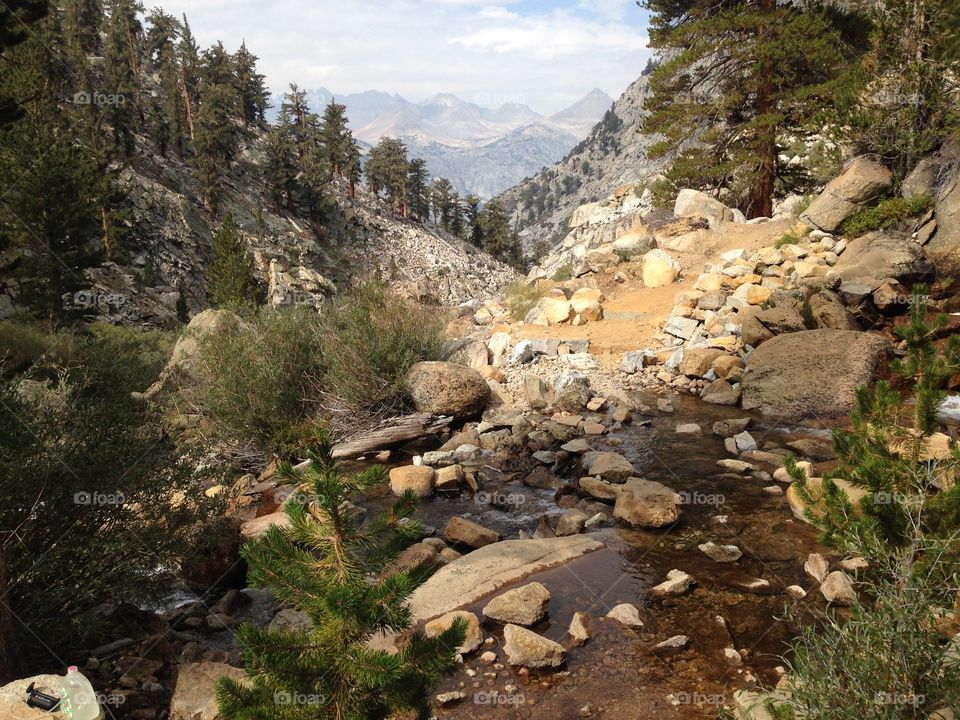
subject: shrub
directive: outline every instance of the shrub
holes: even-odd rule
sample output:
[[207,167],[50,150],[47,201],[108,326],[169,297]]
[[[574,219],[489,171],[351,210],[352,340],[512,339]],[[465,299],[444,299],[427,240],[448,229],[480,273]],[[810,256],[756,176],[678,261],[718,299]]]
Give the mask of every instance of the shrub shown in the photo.
[[418,361],[441,359],[443,354],[444,324],[442,315],[435,310],[415,306],[379,285],[369,284],[360,287],[330,304],[322,313],[321,322],[325,360],[323,387],[325,393],[336,398],[352,412],[383,414],[401,411],[407,402],[402,381],[410,367]]
[[798,244],[810,231],[808,228],[801,231],[790,231],[781,235],[775,240],[775,248],[781,248],[788,245]]
[[46,352],[50,345],[51,340],[49,332],[45,331],[37,324],[9,320],[0,322],[0,365],[6,374],[22,372]]
[[286,455],[294,451],[313,433],[312,420],[318,398],[324,366],[319,317],[313,309],[285,307],[262,310],[248,322],[236,324],[217,334],[204,337],[199,346],[201,361],[211,381],[185,391],[184,398],[188,404],[198,408],[220,439],[239,440],[271,453]]
[[568,264],[566,264],[561,266],[557,269],[551,279],[556,282],[561,282],[569,280],[573,278],[572,267]]
[[[85,643],[102,640],[93,610],[104,604],[154,600],[175,587],[175,571],[188,546],[192,527],[209,511],[208,500],[196,487],[195,466],[188,463],[167,438],[153,415],[130,398],[130,390],[142,388],[141,377],[156,370],[154,336],[118,328],[93,327],[90,332],[59,331],[48,336],[52,350],[34,360],[27,375],[16,375],[0,384],[0,561],[5,561],[9,586],[0,588],[0,616],[8,607],[20,619],[11,630],[16,636],[0,638],[1,645],[20,654],[21,672],[62,663],[53,653],[63,657]],[[0,617],[0,633],[7,627],[4,617]]]
[[843,223],[841,230],[844,235],[850,237],[858,237],[873,230],[892,228],[898,226],[902,221],[919,215],[928,209],[932,203],[932,198],[928,195],[923,195],[912,198],[895,197],[883,200],[873,207],[865,208],[854,214]]
[[518,281],[507,286],[504,291],[510,309],[511,315],[515,320],[522,321],[544,294],[538,283],[531,283],[523,281]]

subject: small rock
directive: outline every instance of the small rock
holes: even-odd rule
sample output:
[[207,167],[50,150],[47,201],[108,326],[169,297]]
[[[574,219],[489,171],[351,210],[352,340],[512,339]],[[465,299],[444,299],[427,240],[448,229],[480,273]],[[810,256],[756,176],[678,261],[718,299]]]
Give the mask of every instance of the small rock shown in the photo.
[[682,635],[676,635],[655,645],[653,649],[654,654],[663,656],[675,654],[683,651],[689,645],[690,641],[689,637]]
[[466,620],[467,626],[464,641],[456,651],[461,654],[467,654],[480,647],[483,641],[483,636],[478,617],[472,612],[459,610],[448,613],[425,624],[424,631],[427,637],[433,638],[438,636],[449,629],[456,620]]
[[590,621],[590,615],[585,612],[579,611],[574,614],[568,629],[568,634],[574,646],[579,646],[584,644],[591,638],[592,634],[589,627]]
[[446,706],[463,700],[466,696],[464,692],[457,690],[436,695],[435,699],[439,705]]
[[791,585],[786,588],[786,593],[793,598],[799,600],[805,598],[807,594],[805,590],[801,586],[797,585]]
[[724,658],[727,664],[732,667],[741,667],[743,658],[735,648],[727,648],[724,648],[723,653]]
[[651,588],[649,592],[653,597],[658,598],[677,597],[682,595],[689,591],[695,582],[691,575],[679,570],[673,569],[667,573],[667,580]]
[[483,609],[483,613],[486,617],[500,622],[526,626],[531,626],[537,623],[547,615],[547,605],[550,599],[550,593],[545,586],[538,582],[533,582],[518,588],[513,589],[491,599]]
[[708,542],[698,546],[701,551],[714,561],[720,563],[730,563],[735,562],[741,558],[743,553],[736,545],[718,545],[712,542]]
[[818,582],[823,582],[829,570],[829,563],[820,553],[810,553],[804,565],[805,571]]
[[614,620],[628,627],[641,628],[644,626],[638,610],[635,606],[629,603],[623,603],[614,607],[607,613],[606,617]]
[[849,606],[854,604],[857,599],[857,594],[849,577],[843,571],[835,571],[827,575],[820,587],[821,593],[829,603],[840,606]]
[[507,656],[507,660],[511,665],[536,668],[541,667],[558,667],[563,663],[565,656],[565,649],[559,644],[522,627],[508,623],[504,628],[504,651]]

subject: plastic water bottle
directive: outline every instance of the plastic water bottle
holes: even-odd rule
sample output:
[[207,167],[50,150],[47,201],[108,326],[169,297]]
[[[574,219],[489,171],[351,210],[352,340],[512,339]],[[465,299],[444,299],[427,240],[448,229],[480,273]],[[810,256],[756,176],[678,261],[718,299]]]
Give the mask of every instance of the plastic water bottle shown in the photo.
[[67,720],[99,720],[101,716],[99,704],[94,690],[88,679],[80,672],[76,666],[70,666],[61,683],[61,700],[59,710]]

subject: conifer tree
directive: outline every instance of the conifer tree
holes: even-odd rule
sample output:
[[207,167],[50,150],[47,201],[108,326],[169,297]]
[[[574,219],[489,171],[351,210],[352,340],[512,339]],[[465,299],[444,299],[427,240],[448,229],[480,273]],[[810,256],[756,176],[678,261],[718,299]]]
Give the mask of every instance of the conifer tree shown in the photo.
[[244,41],[234,57],[237,90],[244,127],[248,129],[250,125],[265,123],[265,112],[269,105],[268,98],[269,94],[265,85],[265,76],[256,71],[256,62],[258,58],[249,51]]
[[139,64],[139,40],[142,28],[137,15],[143,9],[141,3],[129,0],[113,0],[110,7],[109,24],[107,30],[104,64],[104,91],[107,97],[105,109],[106,120],[112,128],[116,146],[128,157],[134,155],[136,135],[142,116],[142,107],[140,103]]
[[248,253],[246,240],[231,215],[227,214],[220,228],[214,234],[212,241],[213,257],[207,273],[208,286],[207,293],[213,307],[224,307],[236,309],[250,308],[258,304],[259,296],[259,286],[255,275],[254,264]]
[[195,128],[194,119],[199,103],[199,73],[200,59],[199,50],[186,17],[184,14],[182,21],[180,40],[178,44],[178,85],[180,90],[186,122],[187,129],[191,140],[195,139]]
[[363,525],[350,508],[350,500],[385,481],[384,469],[378,466],[348,478],[340,475],[328,441],[310,454],[310,467],[300,472],[283,465],[280,473],[300,489],[283,507],[290,521],[287,527],[272,526],[261,539],[249,543],[243,548],[252,585],[268,588],[286,605],[307,614],[313,626],[307,629],[271,630],[244,624],[236,634],[245,654],[251,686],[224,678],[217,685],[217,701],[225,720],[384,720],[389,717],[412,716],[425,720],[432,716],[429,697],[439,680],[457,667],[454,657],[466,631],[461,621],[433,639],[417,631],[396,655],[370,648],[368,642],[377,632],[407,632],[412,624],[407,598],[428,575],[423,567],[396,573],[391,566],[402,548],[417,540],[422,526],[411,518],[418,502],[409,490],[389,511]]
[[408,173],[408,201],[411,212],[417,219],[424,220],[429,219],[430,208],[429,201],[429,192],[427,184],[429,177],[426,161],[421,158],[415,158],[410,161]]
[[500,202],[496,200],[492,200],[485,205],[478,220],[482,231],[482,246],[485,251],[510,265],[519,266],[522,260],[519,239],[511,227],[507,213]]
[[279,124],[287,130],[297,151],[298,158],[302,161],[307,155],[316,150],[320,141],[320,121],[317,115],[310,110],[306,98],[306,93],[295,84],[291,84],[289,90],[284,96],[281,103],[279,117]]
[[463,237],[464,233],[464,221],[463,208],[459,194],[455,191],[451,196],[451,209],[452,215],[450,225],[450,232],[457,237]]
[[480,207],[481,201],[478,196],[471,194],[466,197],[464,202],[465,218],[468,230],[468,238],[471,243],[478,248],[482,247],[483,231],[479,221],[480,217]]
[[298,160],[296,150],[289,135],[284,127],[274,127],[267,134],[264,141],[264,170],[265,178],[271,198],[277,211],[285,209],[290,211],[294,210],[294,198],[297,190]]
[[362,180],[362,161],[359,145],[351,138],[351,142],[348,146],[348,150],[345,163],[344,175],[348,181],[348,193],[350,198],[354,198],[356,193],[356,185]]
[[182,108],[182,98],[179,90],[176,42],[182,27],[179,21],[173,16],[159,9],[155,9],[147,17],[149,28],[146,35],[145,52],[153,68],[159,75],[160,92],[152,102],[151,123],[151,132],[162,156],[166,155],[167,148],[172,146],[179,157],[183,157],[184,129],[184,114]]
[[222,183],[238,150],[240,138],[238,96],[235,88],[232,60],[221,43],[217,43],[204,53],[201,69],[200,102],[196,118],[194,142],[196,154],[194,161],[206,204],[211,211],[216,212],[222,193]]
[[338,176],[342,175],[350,154],[350,145],[355,142],[347,123],[346,106],[332,101],[326,107],[321,121],[320,132],[320,138],[331,173]]
[[[857,389],[851,431],[837,430],[832,437],[839,460],[837,469],[823,477],[822,488],[811,488],[805,474],[792,460],[787,466],[808,506],[809,517],[820,526],[825,542],[850,550],[873,552],[903,546],[912,539],[914,528],[919,524],[922,530],[948,535],[960,526],[960,487],[953,483],[960,464],[960,448],[951,440],[947,448],[934,447],[938,409],[946,394],[943,389],[946,379],[960,371],[960,337],[950,332],[942,344],[936,342],[947,334],[948,318],[943,315],[929,317],[925,286],[915,287],[908,321],[894,330],[906,346],[906,356],[893,362],[891,368],[910,393],[905,396],[887,379]],[[837,480],[868,492],[855,508]],[[942,489],[928,498],[938,485]]]
[[453,210],[452,200],[453,188],[448,179],[442,178],[435,178],[431,186],[431,202],[433,209],[433,221],[449,232],[451,227]]
[[749,218],[772,215],[772,196],[781,173],[777,141],[782,134],[803,129],[813,118],[831,106],[845,70],[855,55],[826,10],[766,0],[755,3],[742,0],[646,0],[645,7],[652,12],[651,46],[675,53],[652,72],[653,96],[645,103],[651,114],[644,123],[645,133],[661,133],[665,139],[650,149],[651,156],[673,155],[674,161],[666,177],[673,186],[724,190],[732,203],[741,206]]
[[408,177],[408,168],[407,149],[403,142],[396,138],[383,137],[370,152],[366,167],[366,172],[370,181],[371,191],[377,194],[384,190],[395,212],[406,218],[409,212],[407,193]]

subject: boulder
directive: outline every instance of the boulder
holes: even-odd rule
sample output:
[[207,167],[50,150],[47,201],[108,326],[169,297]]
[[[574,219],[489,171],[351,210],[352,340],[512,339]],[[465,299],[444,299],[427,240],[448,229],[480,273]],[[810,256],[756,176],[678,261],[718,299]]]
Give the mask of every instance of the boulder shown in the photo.
[[444,530],[444,539],[451,543],[461,544],[475,549],[498,542],[503,539],[500,534],[479,524],[461,517],[452,517],[448,522]]
[[391,492],[395,495],[401,496],[408,490],[412,491],[419,497],[427,497],[433,493],[434,488],[435,470],[427,465],[410,465],[412,466],[397,467],[390,470],[389,475]]
[[877,198],[891,186],[893,181],[892,173],[883,165],[864,157],[858,157],[849,164],[842,174],[832,180],[810,205],[799,217],[814,228],[831,233],[837,231],[845,220],[859,210],[861,205]]
[[490,397],[490,390],[484,377],[474,369],[447,362],[428,361],[415,364],[409,371],[405,379],[405,386],[418,411],[438,415],[449,415],[459,419],[468,418],[479,414],[486,406]]
[[677,569],[673,569],[667,573],[667,579],[663,582],[651,588],[649,592],[654,598],[661,599],[681,596],[690,590],[695,583],[693,577],[686,573]]
[[[39,689],[53,691],[53,694],[58,694],[63,675],[40,675],[31,677],[19,679],[0,687],[0,718],[12,720],[64,720],[64,714],[58,711],[49,712],[27,706],[24,701],[27,695],[27,687],[33,684]],[[97,720],[103,720],[103,712]]]
[[238,681],[245,681],[246,673],[242,670],[222,663],[212,662],[180,664],[178,671],[176,683],[170,705],[170,720],[218,720],[222,718],[216,701],[215,686],[220,677],[228,677]]
[[592,451],[584,454],[581,459],[581,465],[585,475],[596,477],[612,482],[622,482],[636,474],[635,468],[626,458],[617,453],[611,452]]
[[594,477],[581,477],[578,482],[579,487],[588,495],[595,499],[607,502],[614,502],[621,488],[620,486],[614,485]]
[[462,466],[458,464],[454,464],[443,468],[439,468],[435,471],[434,484],[437,490],[454,490],[459,488],[465,477],[465,474]]
[[561,537],[578,534],[583,531],[586,522],[590,516],[578,509],[572,508],[563,513],[557,523],[555,530],[556,536]]
[[672,284],[676,279],[681,269],[680,264],[666,252],[660,249],[654,249],[644,255],[641,262],[641,267],[643,282],[646,287],[654,288]]
[[565,660],[565,650],[561,645],[524,628],[509,623],[504,629],[504,644],[503,649],[507,656],[507,660],[511,665],[535,668],[546,667],[559,667]]
[[682,189],[678,194],[674,208],[674,215],[681,217],[702,217],[707,219],[712,227],[720,222],[733,222],[735,218],[734,211],[718,200],[702,192],[691,189]]
[[705,348],[692,348],[685,351],[678,367],[679,372],[689,377],[701,378],[706,376],[713,366],[713,362],[722,356],[726,355],[725,351],[719,349]]
[[424,632],[428,638],[437,637],[450,628],[456,620],[465,620],[467,625],[464,642],[456,651],[461,654],[466,654],[480,647],[483,641],[483,635],[478,617],[472,612],[460,610],[448,613],[425,624]]
[[158,379],[142,394],[145,399],[156,402],[160,402],[181,389],[200,385],[208,380],[208,372],[200,355],[200,346],[207,338],[228,332],[242,325],[240,318],[229,310],[208,309],[194,316],[175,344],[170,358],[161,372]]
[[843,330],[857,330],[858,326],[852,315],[835,292],[824,290],[812,296],[809,300],[810,314],[818,328],[822,329]]
[[731,383],[723,379],[719,379],[709,384],[701,393],[701,399],[705,402],[712,404],[733,406],[737,404],[741,396],[741,391],[739,385],[735,388]]
[[545,618],[547,614],[547,608],[550,598],[550,593],[545,586],[538,582],[534,582],[508,591],[490,600],[483,609],[484,616],[502,623],[510,623],[529,627],[536,624]]
[[536,410],[543,409],[552,405],[555,400],[555,394],[546,381],[538,376],[531,374],[525,376],[523,380],[524,391],[531,408]]
[[549,296],[540,298],[536,306],[550,325],[565,323],[572,319],[575,314],[574,309],[570,302]]
[[660,528],[674,523],[680,518],[680,497],[676,492],[658,482],[636,478],[631,478],[617,496],[614,509],[614,517],[636,527],[651,528]]
[[933,267],[927,259],[922,248],[916,244],[908,234],[889,231],[875,231],[851,241],[832,269],[841,279],[843,285],[871,285],[876,289],[886,278],[893,278],[907,285],[927,279],[933,274]]
[[559,376],[554,383],[554,404],[561,409],[571,411],[581,411],[591,399],[593,395],[588,376],[582,372],[572,371]]
[[489,365],[489,358],[487,345],[482,339],[473,339],[461,343],[450,355],[448,359],[451,362],[473,368],[479,370]]
[[799,311],[793,308],[779,306],[759,310],[756,314],[757,320],[761,323],[774,335],[801,331],[806,329],[803,317]]
[[889,342],[877,335],[841,330],[811,330],[777,336],[764,343],[749,358],[742,382],[742,405],[745,410],[758,409],[764,414],[783,420],[799,420],[816,417],[838,417],[852,411],[855,388],[871,381],[878,366],[888,352]]
[[943,255],[956,252],[960,247],[960,166],[956,166],[951,177],[936,198],[935,214],[937,226],[936,233],[927,245],[927,251],[933,255]]

